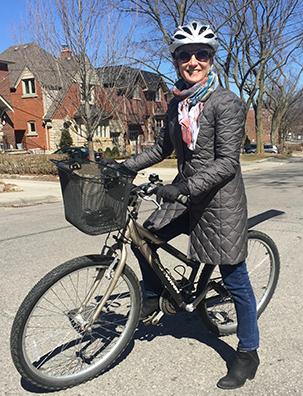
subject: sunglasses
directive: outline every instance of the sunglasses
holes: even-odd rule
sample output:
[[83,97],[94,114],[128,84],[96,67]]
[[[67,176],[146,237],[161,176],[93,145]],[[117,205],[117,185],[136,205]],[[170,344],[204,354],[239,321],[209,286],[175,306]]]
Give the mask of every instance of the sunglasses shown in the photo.
[[196,58],[199,61],[208,61],[212,56],[212,55],[211,51],[204,49],[200,49],[202,50],[192,51],[191,52],[185,51],[181,51],[181,52],[176,54],[176,59],[178,62],[185,63],[189,61],[194,54]]

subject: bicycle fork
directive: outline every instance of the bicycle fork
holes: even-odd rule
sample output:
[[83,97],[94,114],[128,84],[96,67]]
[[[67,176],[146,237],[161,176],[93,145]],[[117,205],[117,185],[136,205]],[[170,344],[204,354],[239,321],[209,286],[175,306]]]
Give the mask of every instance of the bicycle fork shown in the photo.
[[[99,271],[97,276],[92,287],[75,316],[75,318],[81,326],[82,330],[85,331],[90,330],[92,325],[97,319],[100,315],[107,301],[115,287],[123,271],[124,267],[126,263],[127,256],[127,252],[126,245],[122,244],[121,254],[121,258],[115,257],[107,270]],[[99,303],[91,319],[87,321],[83,319],[81,314],[84,310],[86,306],[95,292],[99,286],[105,274],[106,279],[111,279],[111,280],[105,293]]]

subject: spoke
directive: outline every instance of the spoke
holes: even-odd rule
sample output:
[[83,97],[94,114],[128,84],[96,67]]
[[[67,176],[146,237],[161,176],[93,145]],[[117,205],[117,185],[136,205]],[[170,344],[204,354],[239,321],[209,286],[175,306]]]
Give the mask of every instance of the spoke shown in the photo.
[[119,336],[122,334],[120,333],[119,333],[113,330],[108,329],[101,325],[99,327],[103,329],[116,335]]
[[[63,310],[55,311],[52,310],[47,308],[43,307],[37,305],[36,307],[40,309],[42,309],[49,312],[56,313],[59,315],[66,316],[66,314]],[[43,299],[44,299],[50,304],[56,308],[57,308],[57,306],[51,302],[45,297],[43,295]]]
[[260,261],[259,264],[258,264],[255,266],[254,267],[249,273],[249,274],[253,274],[268,258],[269,257],[264,257],[263,260]]
[[87,279],[85,290],[85,294],[83,299],[81,303],[81,307],[82,306],[84,302],[87,297],[87,296],[94,285],[95,281],[95,279],[93,278],[90,286],[88,290],[87,289],[88,280]]
[[86,278],[85,293],[85,297],[87,295],[87,291],[88,281],[88,273],[89,269],[87,268],[86,274]]
[[[78,291],[79,283],[79,272],[77,272],[77,289]],[[81,300],[79,297],[79,304],[81,304]],[[77,299],[76,302],[77,304]]]
[[[77,304],[76,303],[72,298],[70,294],[67,290],[65,286],[62,284],[62,280],[59,281],[61,282],[59,282],[61,286],[65,292],[68,297],[69,300],[73,302],[72,303],[76,308]],[[70,279],[70,275],[69,273],[69,277]]]
[[104,323],[104,322],[108,324],[121,324],[122,322],[126,322],[127,320],[127,318],[122,318],[124,319],[120,319],[116,321],[110,321],[102,319],[102,323]]
[[54,315],[50,314],[41,315],[39,314],[31,315],[31,318],[36,317],[44,317],[48,318],[54,316],[60,315],[61,316],[67,316],[60,313],[55,314],[57,315],[52,314]]
[[[49,326],[33,326],[31,325],[26,327],[29,329],[36,329],[41,330],[50,329],[54,329],[58,330],[58,326],[53,326],[55,327]],[[60,326],[60,329],[70,330],[70,327],[64,327]]]
[[53,289],[52,287],[50,290],[57,298],[64,307],[68,310],[69,310],[69,308],[62,300]]
[[[50,304],[56,308],[65,315],[66,315],[65,312],[52,302],[48,300],[44,295],[43,298],[45,300]],[[66,306],[67,310],[70,310],[67,308]],[[53,291],[52,289],[49,290]],[[55,294],[54,291],[53,293]]]
[[[115,301],[124,293],[122,292],[120,292],[117,297],[113,300],[112,300],[110,304],[107,308],[110,308]],[[113,291],[122,284],[123,280],[123,278],[120,283],[116,285],[116,286]]]

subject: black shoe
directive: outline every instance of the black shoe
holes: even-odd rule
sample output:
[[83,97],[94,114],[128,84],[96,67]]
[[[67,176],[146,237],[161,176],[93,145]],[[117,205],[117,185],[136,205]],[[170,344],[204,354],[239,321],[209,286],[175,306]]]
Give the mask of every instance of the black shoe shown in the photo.
[[236,357],[228,371],[227,375],[222,378],[218,381],[217,386],[222,389],[235,389],[243,386],[247,379],[252,380],[255,376],[258,367],[260,363],[260,361],[256,350],[252,351],[246,352],[237,352]]
[[140,320],[142,320],[149,316],[154,312],[158,310],[159,310],[159,299],[158,297],[154,297],[152,298],[148,298],[144,300],[143,299],[143,304],[140,317]]

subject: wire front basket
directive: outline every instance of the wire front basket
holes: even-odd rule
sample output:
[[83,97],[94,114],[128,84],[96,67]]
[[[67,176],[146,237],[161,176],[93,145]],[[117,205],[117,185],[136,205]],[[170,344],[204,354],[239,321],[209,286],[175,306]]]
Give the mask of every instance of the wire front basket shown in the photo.
[[134,175],[127,174],[118,170],[117,167],[110,164],[97,163],[89,161],[81,162],[72,160],[58,161],[53,161],[58,169],[63,199],[66,220],[83,232],[90,235],[99,235],[123,228],[126,224],[127,210],[130,192]]

